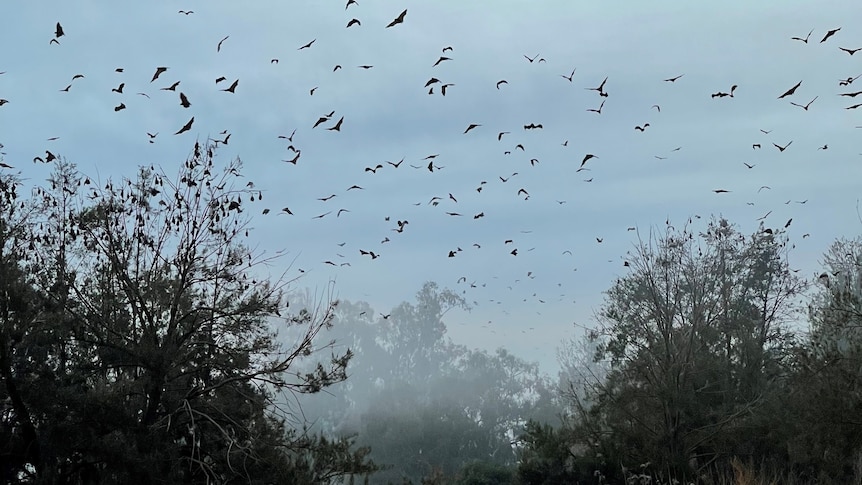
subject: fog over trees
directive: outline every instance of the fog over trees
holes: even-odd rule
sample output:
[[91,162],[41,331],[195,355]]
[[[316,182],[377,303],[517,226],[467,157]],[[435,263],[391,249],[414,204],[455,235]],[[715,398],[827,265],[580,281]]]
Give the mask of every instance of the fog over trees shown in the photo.
[[49,182],[26,196],[16,175],[0,174],[0,397],[2,401],[0,462],[5,483],[455,483],[459,484],[648,483],[856,483],[862,476],[862,374],[862,238],[836,240],[823,256],[823,273],[811,280],[791,268],[794,245],[782,227],[761,227],[748,236],[722,217],[653,229],[625,258],[626,272],[608,288],[590,333],[559,345],[559,375],[551,376],[503,348],[490,352],[454,343],[447,335],[447,312],[471,309],[461,294],[430,281],[417,290],[414,300],[386,309],[302,291],[298,284],[268,273],[272,260],[246,246],[248,211],[262,195],[241,182],[241,161],[216,164],[215,145],[197,145],[176,176],[144,167],[136,178],[97,185],[67,160],[58,160]]

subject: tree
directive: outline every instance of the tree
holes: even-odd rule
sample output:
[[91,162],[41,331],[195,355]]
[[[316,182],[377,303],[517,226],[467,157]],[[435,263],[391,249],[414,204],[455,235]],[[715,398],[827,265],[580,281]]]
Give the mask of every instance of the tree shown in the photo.
[[[215,145],[196,145],[174,181],[153,167],[141,169],[136,179],[98,187],[63,159],[58,160],[48,189],[36,189],[33,202],[20,204],[8,195],[3,206],[2,263],[4,289],[0,357],[4,394],[14,406],[5,415],[4,430],[23,452],[6,472],[30,481],[64,483],[94,480],[107,482],[196,483],[237,480],[257,482],[304,478],[293,483],[324,481],[336,476],[373,470],[363,458],[366,451],[347,452],[351,442],[332,443],[305,435],[293,417],[272,407],[275,393],[314,393],[345,379],[350,352],[335,353],[312,369],[298,372],[301,361],[327,348],[317,348],[318,333],[331,325],[336,302],[332,302],[319,316],[306,312],[288,316],[283,291],[291,281],[272,279],[261,270],[274,261],[252,253],[241,240],[248,235],[248,208],[263,196],[250,185],[235,187],[242,166],[238,158],[219,171],[214,162]],[[292,346],[277,345],[273,325],[302,330]],[[14,217],[14,207],[29,207],[28,218]],[[25,291],[38,296],[22,301]]]
[[593,476],[593,470],[588,469],[586,459],[579,453],[575,453],[581,451],[577,445],[577,440],[572,434],[572,428],[568,426],[563,426],[555,428],[550,425],[531,420],[527,424],[524,431],[519,438],[522,445],[518,463],[517,474],[522,483],[548,485],[561,484],[567,484],[591,481]]
[[782,426],[789,460],[809,476],[838,483],[858,483],[862,477],[862,389],[862,237],[851,240],[844,239],[836,240],[823,257],[824,272],[817,278],[818,292],[813,296],[809,311],[811,327],[807,340],[798,347],[794,372],[781,399],[779,415],[787,418]]
[[701,473],[722,457],[755,452],[756,440],[749,447],[730,437],[744,432],[743,426],[758,408],[764,392],[784,375],[792,337],[785,327],[794,314],[794,303],[806,285],[788,268],[786,235],[780,230],[762,227],[748,239],[724,219],[710,222],[706,232],[695,236],[687,226],[679,231],[668,224],[665,235],[640,242],[627,258],[629,273],[613,284],[598,315],[600,327],[595,336],[602,339],[596,359],[608,358],[612,366],[605,384],[600,387],[588,414],[583,416],[583,427],[591,443],[604,443],[603,452],[628,465],[650,461],[680,477]]
[[467,306],[460,296],[433,283],[427,283],[417,292],[415,301],[401,303],[384,316],[376,312],[365,302],[344,302],[337,308],[334,328],[327,333],[337,342],[357,351],[348,368],[351,379],[332,388],[332,395],[316,396],[314,407],[327,431],[336,435],[358,435],[357,442],[370,447],[374,461],[390,467],[371,478],[375,483],[400,483],[405,480],[417,483],[426,478],[455,479],[468,463],[479,462],[511,471],[516,463],[515,442],[528,418],[549,419],[556,411],[551,387],[536,365],[524,361],[502,349],[494,353],[474,350],[452,343],[446,336],[445,314],[452,308]]

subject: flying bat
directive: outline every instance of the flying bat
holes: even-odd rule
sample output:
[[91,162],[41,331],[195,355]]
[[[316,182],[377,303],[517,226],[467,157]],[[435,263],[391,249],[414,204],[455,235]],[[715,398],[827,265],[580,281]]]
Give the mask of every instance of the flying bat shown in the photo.
[[789,142],[784,146],[783,147],[778,145],[774,143],[772,144],[781,152],[782,152],[786,150],[792,142],[792,140]]
[[793,105],[801,108],[806,111],[807,111],[809,107],[819,96],[815,96],[814,98],[805,105],[802,105],[792,102],[789,103]]
[[192,117],[180,130],[175,133],[175,135],[177,135],[181,134],[190,130],[192,126],[194,121],[194,117]]
[[781,99],[787,96],[793,95],[797,89],[801,86],[802,80],[795,85],[777,98]]
[[155,81],[159,76],[167,70],[168,70],[168,67],[157,67],[157,68],[151,80],[151,82]]
[[791,40],[797,40],[807,44],[811,34],[813,33],[813,28],[804,39],[799,37],[791,37]]
[[820,42],[821,43],[825,42],[828,39],[839,31],[841,30],[840,26],[839,28],[834,29],[827,31],[827,32],[824,36]]
[[232,83],[230,87],[220,90],[226,92],[235,93],[235,90],[238,85],[239,80],[237,79]]
[[217,52],[219,52],[223,42],[229,38],[229,36],[230,35],[226,36],[222,39],[221,39],[217,45]]
[[386,28],[389,28],[402,23],[404,22],[404,19],[407,13],[407,9],[406,9],[398,15],[395,19],[386,26]]
[[334,126],[327,128],[327,130],[332,131],[340,131],[340,130],[344,117],[342,116],[339,120]]
[[177,81],[168,87],[162,88],[159,89],[162,90],[166,90],[175,91],[177,87],[180,83],[182,81]]

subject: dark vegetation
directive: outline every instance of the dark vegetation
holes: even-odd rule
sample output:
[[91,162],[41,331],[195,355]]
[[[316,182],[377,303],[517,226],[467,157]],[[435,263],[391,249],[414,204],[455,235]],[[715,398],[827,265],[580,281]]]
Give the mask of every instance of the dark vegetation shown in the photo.
[[50,183],[25,197],[21,180],[0,174],[0,468],[4,483],[393,483],[397,484],[810,483],[861,483],[862,462],[862,239],[839,240],[823,255],[823,274],[810,281],[790,268],[791,243],[783,229],[762,227],[749,236],[724,219],[714,219],[704,229],[665,227],[664,232],[639,242],[627,259],[627,272],[608,289],[593,332],[560,348],[561,372],[553,381],[531,364],[502,349],[492,353],[457,345],[446,337],[445,313],[469,307],[460,295],[431,283],[384,316],[364,302],[290,302],[289,281],[266,275],[272,261],[248,249],[248,210],[263,195],[238,181],[240,161],[217,168],[212,146],[197,145],[175,179],[148,167],[134,179],[97,186],[68,162],[58,159]]

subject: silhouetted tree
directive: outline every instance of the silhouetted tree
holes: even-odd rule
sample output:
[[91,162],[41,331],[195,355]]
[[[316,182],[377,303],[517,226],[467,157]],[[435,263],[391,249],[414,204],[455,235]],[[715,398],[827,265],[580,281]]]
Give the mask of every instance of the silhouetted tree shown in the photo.
[[695,236],[688,227],[678,231],[669,225],[664,236],[639,243],[633,254],[628,254],[629,273],[612,284],[599,315],[600,328],[595,337],[601,338],[597,359],[610,358],[611,368],[605,383],[600,386],[582,426],[590,443],[603,443],[603,452],[615,454],[614,459],[629,465],[652,461],[659,469],[668,470],[680,478],[704,471],[722,457],[755,451],[740,437],[771,386],[784,376],[792,338],[784,326],[793,315],[795,299],[806,286],[788,267],[786,238],[780,230],[762,228],[747,239],[723,218],[709,224],[706,232]]
[[[291,282],[261,274],[266,261],[250,251],[241,240],[248,235],[246,209],[263,195],[248,186],[234,187],[242,166],[237,158],[220,171],[214,164],[214,146],[197,144],[175,180],[152,167],[141,170],[136,179],[97,186],[65,160],[58,159],[48,188],[36,190],[32,201],[18,202],[14,180],[4,179],[5,196],[0,209],[0,266],[3,295],[0,299],[0,372],[3,378],[2,397],[12,405],[3,416],[3,432],[8,438],[6,476],[30,482],[177,483],[269,482],[316,483],[347,474],[373,470],[363,458],[365,451],[351,452],[349,440],[335,443],[308,436],[272,406],[275,392],[314,393],[345,379],[350,352],[335,353],[314,368],[299,372],[299,363],[317,351],[317,334],[331,325],[335,301],[318,316],[307,312],[287,316],[283,289]],[[276,344],[273,324],[299,330],[297,340],[287,347]]]

